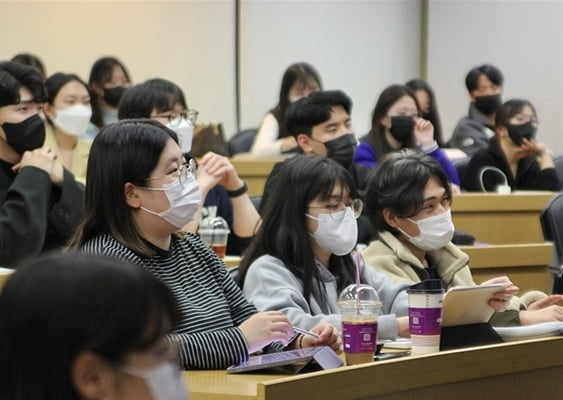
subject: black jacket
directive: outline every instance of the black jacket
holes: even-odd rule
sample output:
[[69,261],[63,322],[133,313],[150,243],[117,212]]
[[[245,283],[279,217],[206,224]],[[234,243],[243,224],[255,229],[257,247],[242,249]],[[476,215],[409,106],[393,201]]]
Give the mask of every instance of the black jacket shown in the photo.
[[[514,190],[536,190],[559,191],[560,186],[557,174],[555,168],[546,168],[542,170],[535,157],[528,157],[520,160],[517,167],[516,177],[513,177],[510,167],[500,146],[494,137],[489,143],[488,148],[479,150],[471,159],[467,167],[464,179],[462,179],[462,188],[471,191],[484,191],[480,184],[481,176],[481,172],[484,167],[491,166],[500,169],[506,177],[508,185]],[[482,178],[485,191],[494,191],[497,185],[503,181],[502,177],[498,173],[486,171]]]
[[77,182],[69,171],[64,170],[64,182],[61,188],[53,186],[47,173],[35,167],[24,167],[17,173],[11,172],[12,165],[0,160],[0,266],[13,266],[25,259],[34,256],[43,251],[59,248],[64,246],[73,233],[80,222],[83,212],[84,186]]

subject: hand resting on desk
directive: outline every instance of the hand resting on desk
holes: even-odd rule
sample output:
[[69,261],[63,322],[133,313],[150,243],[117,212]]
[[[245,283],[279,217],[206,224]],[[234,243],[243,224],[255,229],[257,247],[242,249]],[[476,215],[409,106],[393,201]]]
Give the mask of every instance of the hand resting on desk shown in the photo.
[[563,295],[550,295],[529,305],[527,309],[519,312],[521,326],[522,325],[527,325],[552,321],[563,321],[563,307],[557,304],[563,303]]

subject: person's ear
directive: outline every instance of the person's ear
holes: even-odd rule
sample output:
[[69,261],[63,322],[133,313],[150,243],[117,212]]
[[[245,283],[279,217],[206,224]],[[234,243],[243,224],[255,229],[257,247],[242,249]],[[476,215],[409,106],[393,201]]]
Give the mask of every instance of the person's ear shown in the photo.
[[139,191],[140,189],[136,186],[129,182],[124,184],[124,194],[126,201],[127,205],[132,208],[140,208],[142,205],[142,200]]
[[314,153],[314,149],[312,143],[311,144],[312,139],[307,135],[303,133],[302,134],[298,134],[296,138],[297,143],[301,149],[304,153],[309,154]]
[[391,119],[388,115],[384,115],[386,116],[381,117],[379,121],[381,125],[385,127],[386,129],[390,129],[391,125]]
[[394,228],[397,228],[399,218],[394,211],[388,208],[385,208],[382,213],[384,219],[386,223],[390,226]]
[[106,398],[111,393],[114,386],[115,372],[109,365],[98,356],[90,352],[83,352],[76,357],[71,365],[71,369],[70,373],[72,384],[79,394],[81,399],[89,400]]
[[48,119],[52,119],[55,117],[54,113],[55,113],[53,105],[52,107],[48,102],[44,102],[43,105],[42,109],[46,117],[50,118]]
[[92,90],[99,98],[103,97],[104,92],[102,88],[96,83],[92,83]]
[[495,130],[497,134],[500,138],[504,138],[509,136],[507,128],[504,126],[497,126],[495,129]]

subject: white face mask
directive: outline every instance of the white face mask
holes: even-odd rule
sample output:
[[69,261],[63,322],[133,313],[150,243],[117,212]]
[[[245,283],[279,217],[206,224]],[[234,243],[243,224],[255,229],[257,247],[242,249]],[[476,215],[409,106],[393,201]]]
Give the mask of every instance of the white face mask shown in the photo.
[[168,184],[164,184],[161,188],[142,188],[148,190],[157,190],[164,191],[170,203],[170,208],[162,212],[158,213],[143,207],[141,209],[149,213],[160,217],[179,229],[183,227],[188,223],[193,221],[200,205],[201,201],[201,197],[198,184],[192,174],[189,174],[186,179],[186,183],[182,185],[179,180]]
[[418,225],[419,235],[415,237],[410,236],[406,232],[399,228],[398,228],[409,240],[412,244],[421,249],[427,251],[439,249],[445,246],[452,240],[455,229],[451,217],[451,209],[443,213],[416,221],[408,218],[408,220]]
[[179,369],[172,362],[165,362],[155,367],[147,370],[142,370],[128,366],[124,366],[120,368],[123,372],[136,377],[143,378],[152,394],[153,400],[185,400],[189,398]]
[[165,125],[172,130],[177,134],[182,152],[187,154],[191,149],[193,137],[194,127],[193,123],[184,118],[181,118],[180,123],[174,127],[169,123]]
[[57,110],[56,117],[52,118],[53,124],[69,135],[80,136],[84,134],[88,126],[92,113],[91,108],[82,104],[77,104],[62,110]]
[[306,214],[306,216],[318,221],[318,227],[316,231],[311,234],[315,239],[318,245],[322,248],[328,250],[333,254],[340,256],[350,253],[354,247],[356,243],[358,235],[357,222],[353,210],[347,206],[344,210],[330,214],[320,214],[316,217]]

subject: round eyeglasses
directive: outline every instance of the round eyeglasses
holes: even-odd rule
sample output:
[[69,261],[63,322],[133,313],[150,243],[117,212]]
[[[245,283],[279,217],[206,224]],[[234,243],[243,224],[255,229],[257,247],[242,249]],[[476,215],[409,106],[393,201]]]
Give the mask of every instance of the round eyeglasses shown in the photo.
[[195,127],[199,113],[197,110],[189,109],[181,112],[173,111],[167,114],[163,114],[155,115],[151,116],[151,118],[167,118],[169,126],[174,128],[180,126],[183,119],[189,122]]
[[[155,177],[151,177],[144,179],[147,181],[168,178],[176,177],[181,185],[185,187],[188,181],[190,175],[195,176],[197,172],[197,164],[193,158],[187,162],[183,164],[173,172],[165,176]],[[156,188],[148,187],[144,186],[144,189],[151,190],[165,190],[162,188]]]
[[356,219],[361,215],[363,208],[363,201],[357,198],[345,203],[345,208],[341,208],[339,204],[334,206],[330,205],[324,206],[309,206],[308,208],[327,209],[332,219],[339,221],[343,219],[345,215],[344,210],[346,208],[350,208],[353,212],[354,216]]

